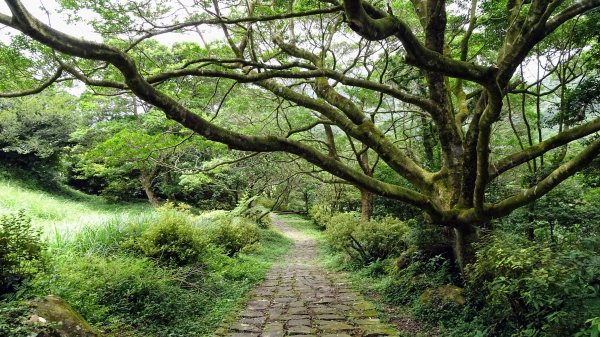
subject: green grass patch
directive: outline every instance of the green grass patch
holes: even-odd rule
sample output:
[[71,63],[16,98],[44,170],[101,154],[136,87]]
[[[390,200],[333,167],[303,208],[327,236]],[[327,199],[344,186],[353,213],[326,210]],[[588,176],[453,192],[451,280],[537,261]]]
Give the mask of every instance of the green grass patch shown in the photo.
[[314,238],[319,241],[324,240],[324,233],[314,222],[314,221],[305,216],[297,214],[277,214],[276,217],[286,222],[286,224],[295,229]]
[[[256,228],[259,240],[231,256],[214,239],[193,214],[172,210],[170,214],[180,214],[186,226],[191,226],[205,245],[198,246],[199,254],[189,261],[185,260],[180,265],[161,260],[160,252],[185,251],[184,236],[165,235],[173,242],[162,243],[161,238],[148,237],[149,230],[166,221],[164,209],[158,212],[146,203],[114,204],[100,197],[87,195],[68,189],[55,192],[38,186],[34,182],[14,180],[0,174],[0,214],[14,214],[20,210],[32,219],[33,227],[42,229],[48,248],[49,265],[17,293],[0,300],[0,332],[11,331],[10,337],[28,337],[30,329],[21,324],[23,319],[27,319],[26,300],[51,294],[62,297],[107,337],[210,336],[234,312],[244,306],[249,290],[263,280],[268,270],[292,245],[292,241],[273,228]],[[156,244],[157,257],[139,248],[144,238]]]
[[[43,230],[46,235],[64,237],[72,234],[86,225],[94,225],[101,224],[117,216],[126,217],[142,213],[152,212],[152,207],[147,203],[137,203],[117,204],[109,202],[99,196],[91,196],[76,192],[70,195],[60,194],[54,194],[37,189],[29,185],[12,180],[7,180],[0,178],[0,214],[14,213],[23,209],[31,218],[34,226]],[[77,197],[78,193],[82,197]]]

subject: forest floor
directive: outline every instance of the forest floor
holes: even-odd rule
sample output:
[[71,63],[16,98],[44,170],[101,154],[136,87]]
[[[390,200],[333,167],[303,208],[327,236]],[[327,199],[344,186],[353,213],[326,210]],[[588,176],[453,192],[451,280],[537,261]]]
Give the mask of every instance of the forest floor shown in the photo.
[[270,270],[262,284],[252,291],[250,300],[243,311],[215,332],[215,336],[245,337],[270,337],[294,335],[339,337],[362,336],[398,336],[399,332],[391,326],[380,321],[375,306],[351,289],[342,275],[322,268],[317,261],[318,253],[318,241],[311,235],[290,226],[287,221],[275,216],[272,224],[294,242],[294,246],[283,259]]

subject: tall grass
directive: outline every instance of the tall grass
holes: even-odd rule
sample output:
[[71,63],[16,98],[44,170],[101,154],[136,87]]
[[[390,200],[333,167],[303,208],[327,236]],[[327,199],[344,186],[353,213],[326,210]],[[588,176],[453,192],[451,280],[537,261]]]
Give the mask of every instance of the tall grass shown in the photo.
[[103,223],[116,215],[126,217],[142,213],[147,213],[151,211],[151,207],[146,203],[113,204],[100,197],[92,196],[85,196],[81,198],[70,198],[66,196],[55,195],[23,185],[18,182],[0,179],[0,214],[13,213],[19,210],[24,210],[32,219],[33,224],[37,227],[42,229],[45,234],[55,240],[71,235],[79,230],[84,226],[93,226]]
[[105,219],[99,223],[86,224],[74,231],[65,231],[55,230],[49,237],[49,241],[51,248],[64,251],[67,250],[90,253],[103,256],[107,256],[117,252],[121,247],[121,243],[129,237],[139,237],[157,218],[156,212],[152,211],[146,211],[135,214],[129,213],[121,213]]

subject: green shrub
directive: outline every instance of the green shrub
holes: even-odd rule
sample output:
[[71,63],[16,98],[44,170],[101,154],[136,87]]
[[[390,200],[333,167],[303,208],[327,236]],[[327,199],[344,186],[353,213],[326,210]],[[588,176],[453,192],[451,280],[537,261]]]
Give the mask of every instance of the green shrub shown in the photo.
[[196,222],[196,226],[202,227],[209,226],[213,223],[227,220],[231,217],[231,213],[229,211],[221,210],[214,210],[212,211],[204,212],[197,217]]
[[33,326],[24,324],[22,323],[28,320],[32,313],[29,303],[25,301],[13,301],[1,302],[0,300],[0,336],[23,337],[38,336],[37,331],[34,331]]
[[208,242],[202,236],[202,232],[192,224],[192,220],[189,215],[177,211],[169,210],[160,212],[157,222],[149,227],[137,240],[133,239],[128,242],[129,246],[142,252],[145,256],[153,258],[163,263],[172,264],[180,266],[197,263],[208,248]]
[[19,213],[0,216],[0,295],[14,291],[20,285],[35,275],[44,268],[45,262],[43,255],[45,246],[40,239],[41,232],[33,228],[29,217],[25,215],[24,211],[17,212]]
[[354,213],[340,213],[335,215],[331,218],[327,227],[326,234],[327,240],[334,249],[345,252],[353,258],[361,261],[366,264],[401,253],[406,247],[404,237],[408,231],[408,226],[399,220],[394,218],[388,217],[382,219],[365,222],[360,222],[358,214]]
[[250,208],[242,214],[243,217],[248,219],[254,222],[262,228],[267,228],[273,224],[269,215],[272,210],[261,205],[257,205]]
[[[114,337],[209,336],[244,297],[247,292],[263,278],[271,263],[277,260],[292,244],[279,233],[269,229],[261,229],[261,244],[252,252],[234,257],[227,257],[220,248],[208,242],[199,259],[201,264],[176,265],[158,256],[144,257],[141,248],[150,238],[149,233],[166,223],[191,224],[192,218],[182,213],[166,214],[162,210],[155,223],[141,234],[136,230],[127,241],[122,241],[122,235],[110,230],[103,230],[102,241],[99,249],[84,244],[64,247],[85,247],[80,250],[60,249],[61,255],[56,256],[53,270],[36,278],[34,285],[35,294],[42,295],[53,293],[65,299],[91,323],[102,330],[104,335]],[[215,223],[200,216],[200,220],[193,225],[194,231],[208,240],[208,226]],[[116,247],[112,240],[103,238],[116,238],[119,243],[129,245],[128,250],[103,249],[107,247]],[[211,217],[222,217],[229,219],[228,212],[211,212]],[[181,248],[181,241],[175,240],[177,251]],[[251,224],[256,231],[258,227],[242,217],[246,224]],[[125,224],[123,231],[128,234],[130,224]],[[92,236],[86,235],[84,242],[88,242]],[[153,246],[157,240],[150,240]]]
[[482,289],[487,313],[491,313],[493,320],[507,320],[524,334],[539,334],[570,335],[583,321],[586,315],[582,312],[584,300],[598,296],[597,290],[589,286],[598,273],[598,257],[593,252],[581,251],[574,247],[563,247],[529,241],[519,236],[500,233],[489,239],[487,243],[478,249],[476,262],[467,269],[468,282],[473,288]]
[[585,325],[585,327],[579,332],[575,334],[575,337],[593,336],[594,337],[600,336],[600,317],[595,317],[590,319],[586,320]]
[[92,324],[102,327],[104,331],[111,330],[116,331],[127,330],[133,327],[141,332],[156,330],[166,332],[181,324],[181,320],[202,314],[202,308],[208,305],[210,298],[207,294],[215,291],[213,282],[205,281],[206,277],[205,272],[199,269],[187,267],[173,268],[161,267],[149,259],[132,256],[118,255],[108,258],[92,255],[62,255],[57,261],[53,272],[37,280],[37,292],[44,293],[50,292],[63,298],[68,302]]
[[428,250],[433,247],[446,244],[448,239],[444,237],[439,227],[423,219],[410,219],[405,222],[410,229],[405,236],[405,240],[409,246],[413,247],[417,250]]
[[239,202],[235,209],[232,210],[231,213],[234,217],[243,217],[248,219],[254,222],[258,225],[263,228],[267,228],[272,224],[269,215],[271,210],[266,204],[266,200],[258,196],[255,196],[251,198],[242,198]]
[[232,217],[229,213],[222,211],[214,211],[209,213],[201,215],[199,224],[205,233],[209,241],[219,247],[221,247],[228,256],[233,256],[239,252],[252,246],[260,241],[260,233],[256,224],[247,218],[243,217]]
[[447,284],[452,284],[454,280],[450,271],[450,262],[440,256],[429,258],[424,256],[418,252],[414,252],[409,258],[410,263],[403,269],[394,271],[383,281],[378,290],[382,295],[382,299],[388,303],[399,306],[409,305],[409,307],[419,306],[419,299],[426,289],[438,287]]
[[314,204],[309,210],[308,215],[321,229],[325,229],[333,214],[330,209],[326,205],[320,204]]

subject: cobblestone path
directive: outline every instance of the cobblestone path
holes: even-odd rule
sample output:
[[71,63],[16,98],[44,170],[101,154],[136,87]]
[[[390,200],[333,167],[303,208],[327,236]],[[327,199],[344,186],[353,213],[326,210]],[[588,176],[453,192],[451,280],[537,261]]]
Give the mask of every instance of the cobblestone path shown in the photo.
[[317,249],[315,240],[288,226],[285,222],[274,217],[273,222],[284,234],[294,240],[294,246],[281,262],[270,270],[264,282],[252,292],[252,298],[245,308],[238,316],[235,322],[223,327],[216,332],[214,336],[241,337],[278,337],[300,335],[305,337],[314,336],[342,337],[359,336],[398,336],[397,330],[377,320],[374,306],[349,288],[338,274],[327,271],[317,266],[315,260]]

